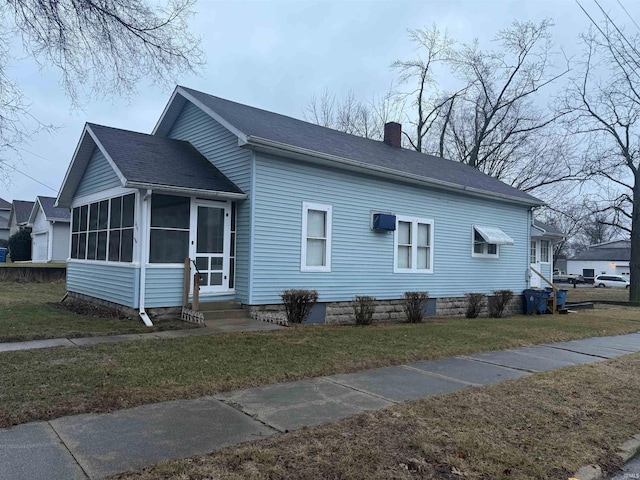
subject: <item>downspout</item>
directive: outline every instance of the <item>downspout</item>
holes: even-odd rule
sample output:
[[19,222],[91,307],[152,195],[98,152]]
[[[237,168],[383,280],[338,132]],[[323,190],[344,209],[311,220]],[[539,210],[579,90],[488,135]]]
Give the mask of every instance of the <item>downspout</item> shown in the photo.
[[146,278],[146,245],[148,245],[148,204],[149,206],[148,199],[150,198],[152,191],[148,188],[142,199],[142,206],[140,226],[140,247],[139,251],[140,271],[139,305],[139,315],[146,326],[151,327],[153,324],[145,310]]

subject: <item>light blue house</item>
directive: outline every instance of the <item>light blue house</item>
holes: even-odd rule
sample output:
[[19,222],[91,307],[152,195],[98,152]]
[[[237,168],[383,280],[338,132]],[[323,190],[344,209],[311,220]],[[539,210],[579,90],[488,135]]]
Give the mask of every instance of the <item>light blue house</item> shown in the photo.
[[185,256],[192,259],[202,275],[201,299],[212,301],[235,300],[255,310],[279,308],[281,291],[292,288],[317,289],[320,299],[313,318],[330,322],[344,320],[344,303],[357,295],[375,296],[383,306],[395,305],[406,291],[429,291],[431,312],[452,313],[465,293],[509,289],[518,292],[529,286],[532,210],[543,202],[463,164],[400,148],[400,124],[387,124],[384,142],[357,137],[178,86],[150,135],[90,124],[85,126],[56,203],[72,210],[71,252],[67,272],[67,290],[77,297],[104,301],[136,310],[145,321],[157,308],[181,306]]

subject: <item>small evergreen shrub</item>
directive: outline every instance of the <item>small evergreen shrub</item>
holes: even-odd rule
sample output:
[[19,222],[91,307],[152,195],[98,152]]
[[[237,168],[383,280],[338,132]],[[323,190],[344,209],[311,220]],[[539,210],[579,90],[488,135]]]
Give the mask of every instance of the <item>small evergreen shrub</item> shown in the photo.
[[355,321],[357,325],[371,325],[373,320],[373,316],[375,308],[375,298],[370,296],[356,296],[353,302],[353,307],[354,311]]
[[485,305],[486,299],[486,295],[481,293],[466,293],[465,296],[467,300],[467,309],[465,315],[466,318],[477,318]]
[[318,294],[316,290],[293,289],[282,291],[281,296],[285,309],[287,320],[291,323],[303,323],[310,313],[311,309],[318,299]]
[[8,246],[8,240],[4,239],[0,239],[0,248],[7,248]]
[[12,261],[26,261],[31,260],[31,236],[29,231],[25,230],[21,230],[10,237],[8,243],[9,252]]
[[423,310],[429,298],[428,292],[405,292],[404,297],[404,309],[408,323],[420,323],[423,318]]
[[504,313],[506,307],[513,297],[513,291],[509,290],[497,290],[494,291],[489,303],[489,313],[491,317],[498,318],[502,317]]

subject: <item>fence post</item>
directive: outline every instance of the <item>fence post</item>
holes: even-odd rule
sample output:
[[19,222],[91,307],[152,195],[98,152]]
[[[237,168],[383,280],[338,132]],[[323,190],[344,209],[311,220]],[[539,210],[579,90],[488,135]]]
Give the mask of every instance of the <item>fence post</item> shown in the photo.
[[196,311],[195,312],[199,311],[199,299],[200,277],[198,273],[199,272],[196,272],[193,277],[194,281],[193,301],[193,305],[192,310]]
[[188,301],[190,282],[191,275],[190,270],[190,259],[185,257],[184,266],[183,292],[182,307],[184,308],[188,308]]

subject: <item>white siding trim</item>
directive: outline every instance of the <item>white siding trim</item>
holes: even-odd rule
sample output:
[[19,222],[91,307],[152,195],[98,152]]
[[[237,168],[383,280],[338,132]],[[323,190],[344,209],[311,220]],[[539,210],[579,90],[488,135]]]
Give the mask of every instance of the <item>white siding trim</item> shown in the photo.
[[[312,203],[308,202],[303,202],[302,207],[301,246],[301,253],[300,272],[331,272],[332,231],[332,206],[327,204]],[[325,266],[307,266],[306,262],[307,252],[307,237],[308,215],[308,210],[322,211],[326,213],[325,222],[326,220],[325,231],[326,238],[325,249]]]

